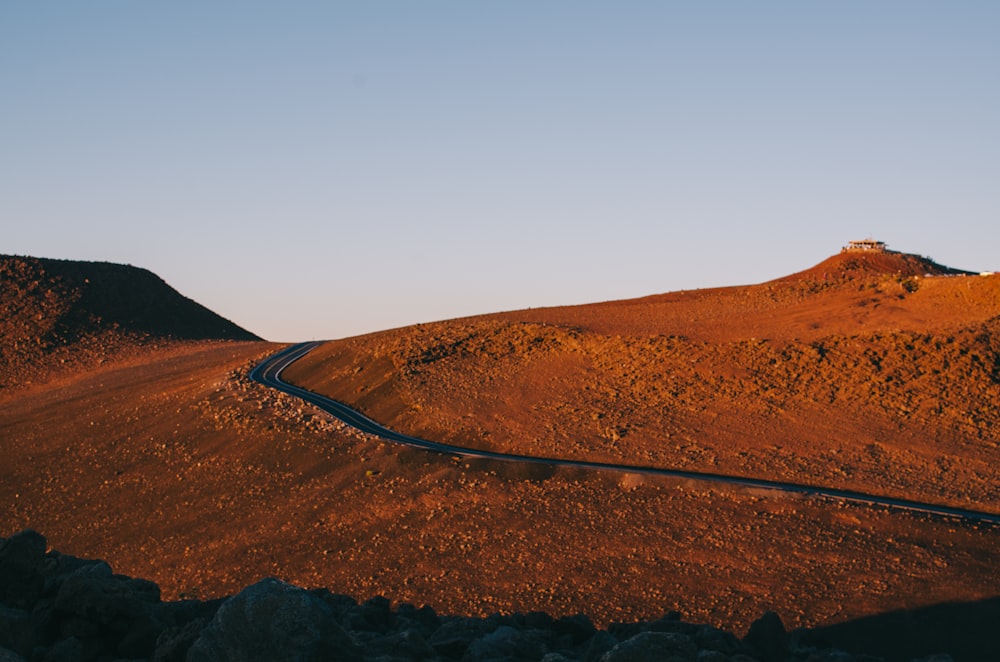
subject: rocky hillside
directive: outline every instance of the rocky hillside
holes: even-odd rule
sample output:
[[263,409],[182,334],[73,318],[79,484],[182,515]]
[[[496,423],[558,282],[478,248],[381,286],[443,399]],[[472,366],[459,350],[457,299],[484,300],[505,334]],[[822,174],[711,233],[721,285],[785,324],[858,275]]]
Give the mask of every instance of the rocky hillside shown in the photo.
[[893,251],[875,252],[855,252],[844,251],[830,257],[811,268],[774,282],[802,280],[824,281],[829,282],[860,281],[872,278],[880,279],[884,276],[893,276],[898,279],[940,276],[973,275],[971,272],[942,265],[927,257]]
[[682,292],[606,304],[524,311],[422,325],[329,343],[285,371],[286,378],[357,406],[398,430],[439,440],[514,453],[730,473],[998,510],[996,449],[1000,442],[1000,276],[970,275],[913,255],[842,253],[798,274],[760,285]]
[[[29,529],[0,542],[0,658],[6,662],[40,661],[155,660],[163,662],[322,660],[401,662],[463,661],[630,662],[669,660],[680,662],[824,662],[876,662],[881,659],[858,650],[850,652],[828,648],[824,631],[797,630],[788,634],[777,615],[768,613],[752,624],[744,638],[709,626],[684,622],[675,612],[651,622],[619,623],[598,631],[584,613],[556,619],[542,612],[474,618],[438,615],[431,606],[394,605],[381,596],[362,602],[321,589],[305,590],[273,578],[264,579],[226,599],[162,602],[157,584],[113,573],[108,563],[48,551],[45,538]],[[933,660],[944,662],[953,658],[938,651]],[[909,642],[899,641],[897,651],[906,650]]]
[[69,261],[13,256],[0,256],[0,377],[0,387],[17,385],[37,374],[58,367],[85,366],[100,362],[110,354],[143,344],[171,340],[257,340],[256,336],[180,294],[151,272],[131,266],[107,263]]
[[[811,649],[835,648],[904,662],[948,650],[957,661],[991,659],[1000,585],[1000,527],[803,496],[669,479],[457,460],[373,440],[247,378],[248,371],[275,348],[260,343],[180,342],[136,334],[136,358],[0,394],[0,537],[33,528],[50,538],[24,533],[0,545],[0,649],[0,659],[212,659],[245,657],[239,640],[273,653],[247,606],[261,607],[269,623],[301,624],[293,641],[277,640],[290,655],[342,645],[346,659],[603,659],[670,659],[666,651],[704,660],[852,659]],[[1000,278],[882,270],[831,278],[817,275],[744,287],[664,294],[632,301],[510,313],[413,327],[328,344],[286,374],[363,406],[379,420],[435,438],[566,456],[607,456],[826,482],[996,508],[1000,467],[996,464]],[[41,358],[85,356],[86,339],[49,347]],[[137,581],[116,575],[106,566],[44,551],[49,545],[108,562]],[[92,343],[97,361],[110,356],[99,343],[133,337],[112,329]],[[795,633],[785,633],[771,616],[747,639],[751,624],[771,610]],[[349,594],[299,589],[261,577]],[[769,653],[759,641],[780,642]],[[437,613],[404,605],[433,605]]]

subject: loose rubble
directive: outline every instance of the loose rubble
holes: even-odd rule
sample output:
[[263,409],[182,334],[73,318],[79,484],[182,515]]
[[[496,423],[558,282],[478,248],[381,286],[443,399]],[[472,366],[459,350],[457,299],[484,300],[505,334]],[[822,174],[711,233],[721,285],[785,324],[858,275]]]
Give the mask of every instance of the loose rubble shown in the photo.
[[[304,590],[274,578],[265,578],[226,600],[162,602],[157,584],[117,574],[103,561],[82,559],[47,549],[46,538],[31,529],[0,540],[0,662],[43,661],[154,660],[160,662],[235,660],[339,660],[362,662],[532,660],[547,662],[635,662],[668,660],[698,662],[772,662],[873,661],[881,658],[801,645],[803,631],[788,633],[774,613],[765,614],[743,639],[709,626],[687,623],[675,612],[651,622],[613,624],[599,631],[584,614],[555,619],[544,613],[494,615],[484,618],[438,615],[430,606],[396,605],[378,597],[362,602],[324,590]],[[952,659],[947,656],[934,656],[940,662]]]

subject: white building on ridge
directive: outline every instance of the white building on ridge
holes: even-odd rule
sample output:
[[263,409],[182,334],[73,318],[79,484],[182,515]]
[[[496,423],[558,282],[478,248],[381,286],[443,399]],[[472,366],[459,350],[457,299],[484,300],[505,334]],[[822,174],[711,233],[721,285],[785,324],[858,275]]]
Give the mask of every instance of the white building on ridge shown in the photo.
[[854,241],[850,241],[842,250],[842,252],[873,252],[882,253],[887,251],[886,243],[869,238],[864,240]]

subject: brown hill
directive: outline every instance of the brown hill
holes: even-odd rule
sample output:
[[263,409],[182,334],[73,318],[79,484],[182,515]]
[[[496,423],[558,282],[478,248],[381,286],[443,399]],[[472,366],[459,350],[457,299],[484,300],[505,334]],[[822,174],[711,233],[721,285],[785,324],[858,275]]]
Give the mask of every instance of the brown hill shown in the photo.
[[759,285],[677,293],[588,306],[522,311],[412,327],[328,344],[285,372],[288,378],[356,405],[405,432],[511,452],[724,472],[823,485],[1000,510],[995,450],[1000,440],[1000,278],[961,274],[915,256],[841,254],[793,277]]
[[[636,299],[575,306],[536,309],[486,316],[482,319],[498,319],[577,328],[601,334],[640,337],[671,335],[714,342],[752,338],[775,340],[807,340],[837,334],[891,331],[897,329],[940,331],[982,321],[997,314],[997,279],[974,277],[968,272],[942,267],[923,257],[896,253],[865,255],[841,253],[797,274],[755,285],[670,292]],[[952,283],[950,275],[970,276]]]
[[[975,601],[1000,596],[998,529],[798,496],[648,477],[607,475],[454,460],[384,444],[351,432],[300,403],[250,382],[245,374],[273,345],[210,342],[155,342],[58,379],[0,392],[0,537],[29,527],[45,531],[52,546],[111,561],[118,571],[153,578],[167,597],[225,595],[267,576],[351,594],[361,601],[376,594],[458,615],[543,610],[557,617],[584,611],[597,623],[656,618],[675,608],[694,620],[741,630],[771,608],[790,626],[839,623],[851,618],[951,601]],[[892,272],[830,286],[803,281],[660,295],[634,301],[496,315],[396,330],[329,344],[286,374],[354,402],[395,427],[469,443],[580,457],[629,457],[648,462],[862,486],[990,508],[996,501],[995,443],[997,278],[918,276],[916,289],[905,287]]]
[[585,612],[596,624],[658,618],[670,610],[741,633],[766,610],[777,610],[788,627],[836,623],[856,617],[956,600],[978,600],[1000,595],[1000,578],[995,571],[1000,535],[996,529],[799,497],[647,477],[602,475],[485,463],[457,463],[445,457],[397,447],[354,434],[290,398],[248,381],[247,370],[275,347],[253,342],[163,346],[128,361],[108,362],[89,373],[0,394],[0,458],[0,529],[10,535],[27,527],[45,530],[51,546],[109,560],[118,572],[149,577],[161,585],[165,599],[223,596],[270,575],[307,587],[323,587],[364,600],[380,594],[396,603],[429,604],[443,614],[482,616],[495,612],[543,610],[556,617]]
[[48,370],[106,360],[109,355],[139,345],[168,340],[259,340],[256,336],[180,294],[151,272],[137,267],[107,263],[70,261],[0,255],[0,335],[4,340],[0,347],[0,386],[18,384]]
[[811,268],[777,280],[776,282],[787,282],[797,280],[826,281],[838,282],[876,278],[880,279],[885,276],[893,276],[899,279],[927,276],[964,275],[973,275],[973,273],[940,265],[928,257],[914,255],[893,251],[849,251],[845,250],[830,257]]

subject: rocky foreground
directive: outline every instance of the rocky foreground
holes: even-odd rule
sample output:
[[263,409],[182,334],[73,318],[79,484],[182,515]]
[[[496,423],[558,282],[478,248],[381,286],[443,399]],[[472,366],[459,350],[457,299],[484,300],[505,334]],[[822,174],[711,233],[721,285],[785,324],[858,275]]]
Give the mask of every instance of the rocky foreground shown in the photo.
[[[82,559],[47,549],[46,538],[28,529],[0,542],[0,662],[107,660],[207,661],[212,660],[339,660],[360,661],[515,660],[633,662],[669,660],[707,662],[838,661],[882,659],[819,647],[817,635],[805,629],[787,633],[777,615],[767,613],[752,625],[744,639],[708,626],[683,622],[675,612],[653,622],[615,624],[598,631],[584,614],[556,619],[544,613],[495,615],[482,619],[439,615],[429,606],[393,605],[385,598],[374,598],[360,604],[353,598],[323,590],[305,590],[273,578],[263,579],[227,599],[162,602],[156,583],[116,574],[105,561]],[[951,660],[946,654],[926,659]]]

